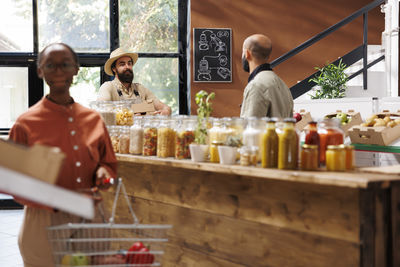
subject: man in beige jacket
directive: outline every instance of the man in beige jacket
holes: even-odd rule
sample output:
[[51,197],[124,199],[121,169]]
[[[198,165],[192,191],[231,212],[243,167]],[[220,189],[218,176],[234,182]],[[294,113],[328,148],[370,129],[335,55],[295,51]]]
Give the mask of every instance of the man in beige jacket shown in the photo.
[[171,108],[158,99],[151,91],[139,83],[133,83],[133,78],[134,76],[132,67],[136,62],[139,54],[127,52],[120,48],[118,48],[110,54],[110,58],[106,62],[104,66],[105,73],[111,76],[115,76],[114,80],[103,83],[100,88],[97,100],[102,101],[108,101],[131,100],[135,103],[149,102],[153,103],[155,111],[154,114],[169,115],[171,114]]
[[243,43],[242,62],[243,68],[246,72],[250,72],[247,86],[245,87],[241,109],[240,117],[249,117],[253,116],[258,117],[273,117],[284,118],[293,116],[293,99],[290,91],[286,84],[273,72],[270,66],[267,62],[272,49],[272,45],[271,41],[267,36],[260,34],[255,34],[248,37]]

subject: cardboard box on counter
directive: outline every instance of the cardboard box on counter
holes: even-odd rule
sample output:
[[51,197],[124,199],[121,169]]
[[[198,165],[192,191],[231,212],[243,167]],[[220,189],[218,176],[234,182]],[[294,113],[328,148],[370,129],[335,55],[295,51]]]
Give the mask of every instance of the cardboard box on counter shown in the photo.
[[16,144],[10,141],[0,140],[0,166],[22,173],[52,184],[56,182],[60,169],[62,166],[65,155],[61,152],[59,148],[51,147],[37,144],[31,147],[27,147],[22,145]]
[[[375,145],[388,146],[393,142],[400,138],[400,124],[396,124],[394,127],[386,126],[370,126],[372,127],[357,125],[352,127],[349,131],[350,138],[352,143],[361,144],[371,144]],[[396,119],[400,118],[400,111],[396,112],[383,111],[382,113],[375,114],[378,118],[382,119],[388,116],[392,119]]]
[[148,101],[150,102],[144,102],[136,104],[132,104],[131,108],[132,108],[134,114],[140,113],[142,115],[150,115],[154,114],[155,110],[153,101]]
[[348,119],[350,116],[351,120],[350,121],[344,124],[341,124],[341,128],[344,132],[346,137],[347,136],[349,135],[349,130],[354,126],[359,125],[363,122],[360,113],[353,110],[349,110],[346,112],[342,112],[342,110],[337,110],[336,112],[328,114],[324,117],[330,118],[334,118],[336,117],[338,113],[343,113],[347,114]]

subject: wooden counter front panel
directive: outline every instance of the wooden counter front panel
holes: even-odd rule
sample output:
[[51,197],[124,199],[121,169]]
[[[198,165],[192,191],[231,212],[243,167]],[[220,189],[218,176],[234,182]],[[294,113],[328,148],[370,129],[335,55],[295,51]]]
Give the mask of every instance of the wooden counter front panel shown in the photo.
[[[134,210],[142,223],[165,223],[173,225],[170,235],[170,240],[162,266],[360,266],[359,215],[359,190],[355,188],[348,188],[281,181],[235,175],[197,171],[172,167],[119,162],[119,174],[123,179],[128,191],[134,198]],[[119,208],[120,220],[128,220],[127,213]]]

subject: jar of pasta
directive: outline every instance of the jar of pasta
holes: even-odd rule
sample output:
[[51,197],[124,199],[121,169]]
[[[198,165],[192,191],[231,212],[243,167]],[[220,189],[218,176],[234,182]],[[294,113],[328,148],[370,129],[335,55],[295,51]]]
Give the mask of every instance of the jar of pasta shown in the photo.
[[278,169],[297,169],[298,163],[298,151],[299,139],[296,131],[294,127],[296,120],[293,118],[285,118],[283,122],[285,122],[283,126],[282,131],[279,135],[278,154]]
[[346,169],[346,153],[345,146],[343,145],[328,145],[326,151],[326,167],[328,171],[345,171]]
[[172,121],[167,117],[162,117],[159,119],[159,123],[157,131],[157,156],[160,157],[169,157],[174,156],[174,148],[175,136],[175,132],[173,128]]
[[129,152],[130,154],[141,155],[143,151],[143,127],[142,123],[144,118],[140,116],[136,116],[133,124],[130,128],[130,141]]
[[190,154],[189,145],[194,142],[195,138],[195,132],[196,119],[192,118],[186,118],[182,120],[181,121],[180,125],[177,125],[176,129],[175,146],[175,158],[178,159],[189,159],[191,158]]
[[157,131],[158,121],[155,116],[147,116],[144,123],[143,128],[143,155],[146,156],[156,156],[157,154]]
[[122,100],[124,101],[119,101],[115,104],[116,106],[116,124],[119,125],[125,126],[126,125],[131,126],[133,123],[133,109],[132,111],[131,104],[132,104],[130,100]]
[[119,153],[119,127],[117,126],[107,126],[107,127],[110,137],[113,149],[115,153]]
[[300,159],[300,168],[303,170],[318,170],[319,164],[319,154],[318,145],[310,144],[303,144],[301,148]]
[[122,126],[120,127],[119,142],[119,153],[124,154],[129,154],[130,140],[130,127],[128,126]]
[[276,132],[276,118],[269,118],[267,121],[267,125],[265,130],[262,135],[261,150],[261,166],[264,168],[277,168],[278,162],[278,136]]

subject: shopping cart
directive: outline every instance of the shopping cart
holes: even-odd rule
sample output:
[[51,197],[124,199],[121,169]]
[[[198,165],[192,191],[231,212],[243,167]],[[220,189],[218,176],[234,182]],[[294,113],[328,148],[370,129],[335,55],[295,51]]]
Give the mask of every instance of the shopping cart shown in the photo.
[[[169,225],[161,225],[139,224],[139,221],[132,209],[126,190],[121,178],[119,177],[112,209],[112,214],[108,223],[70,223],[57,226],[48,227],[48,238],[53,251],[53,258],[57,267],[76,266],[92,266],[105,267],[118,266],[122,267],[135,266],[161,266],[162,258],[164,251],[163,247],[168,242],[167,231],[173,226]],[[133,219],[133,224],[116,224],[114,221],[117,204],[121,189]],[[100,207],[100,212],[104,217],[104,213]]]

